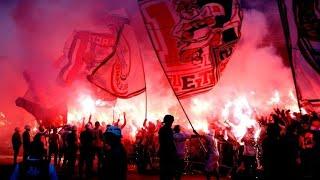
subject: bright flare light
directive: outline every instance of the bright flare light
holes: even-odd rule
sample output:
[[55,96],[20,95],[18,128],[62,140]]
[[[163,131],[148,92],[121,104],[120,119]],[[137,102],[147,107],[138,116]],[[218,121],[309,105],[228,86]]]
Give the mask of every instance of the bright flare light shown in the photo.
[[245,96],[241,96],[227,103],[222,111],[222,117],[224,118],[224,122],[228,125],[231,126],[233,134],[237,139],[239,143],[241,139],[244,136],[247,131],[247,128],[251,127],[255,127],[255,132],[258,132],[260,128],[256,120],[252,117],[254,114],[254,112],[250,106],[248,101],[246,97]]
[[[257,102],[256,100],[259,94],[253,91],[249,91],[249,94],[244,94],[224,102],[220,102],[220,105],[210,99],[192,98],[190,102],[190,109],[188,113],[195,129],[200,133],[208,133],[211,124],[215,124],[219,127],[230,126],[232,132],[239,142],[246,132],[248,127],[254,127],[255,131],[255,139],[258,139],[261,129],[255,118],[256,118],[256,111],[262,115],[265,113],[269,113],[264,115],[268,115],[273,109],[273,104],[280,108],[288,108],[293,111],[297,110],[296,99],[292,90],[286,95],[282,94],[278,90],[274,90],[271,98],[265,97],[265,99]],[[91,96],[82,94],[75,102],[68,107],[68,123],[76,125],[81,125],[83,121],[81,120],[84,118],[86,124],[91,113],[92,117],[92,122],[96,121],[105,122],[106,124],[110,124],[120,118],[120,126],[123,122],[123,112],[126,112],[127,124],[122,133],[124,136],[133,140],[137,132],[143,125],[145,114],[145,103],[141,97],[135,97],[129,100],[118,99],[116,105],[112,107],[105,104],[109,102],[102,101]],[[161,120],[166,113],[170,113],[169,107],[165,105],[152,110],[148,110],[147,119],[155,124],[157,120]],[[180,112],[174,114],[176,120],[175,123],[179,124],[190,131],[192,130],[187,120],[183,118],[184,115]],[[220,114],[216,114],[216,112],[220,112]]]
[[0,112],[0,127],[4,127],[5,126],[7,121],[6,118],[5,114],[2,112]]
[[[208,122],[205,120],[200,120],[198,121],[194,121],[193,125],[195,130],[200,133],[202,132],[203,133],[209,133],[209,131]],[[191,127],[188,123],[188,129],[191,130],[193,129]]]
[[272,98],[271,96],[271,98],[268,102],[269,105],[275,105],[279,104],[280,100],[280,95],[279,91],[275,90],[273,96]]
[[212,108],[212,104],[211,106],[210,102],[201,101],[201,100],[197,98],[193,98],[192,101],[192,111],[196,114],[206,113],[211,110],[209,109]]
[[87,115],[89,115],[95,112],[96,105],[95,107],[95,101],[90,97],[92,96],[86,95],[85,96],[81,96],[79,99],[80,104],[82,108],[82,111]]

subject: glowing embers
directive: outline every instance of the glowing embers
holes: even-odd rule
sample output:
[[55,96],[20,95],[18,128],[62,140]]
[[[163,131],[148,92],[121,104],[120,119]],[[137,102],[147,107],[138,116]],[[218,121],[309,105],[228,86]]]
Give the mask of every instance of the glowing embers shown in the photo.
[[279,104],[280,100],[280,95],[279,91],[275,90],[273,95],[268,102],[269,105],[275,105]]
[[84,96],[80,96],[78,100],[82,108],[82,113],[83,111],[86,115],[90,115],[90,114],[95,112],[96,108],[95,110],[95,102],[92,98],[91,96],[87,95],[82,95]]
[[241,139],[247,131],[248,128],[253,127],[254,127],[255,131],[255,133],[260,131],[260,128],[256,120],[256,119],[253,118],[255,114],[254,111],[250,105],[248,100],[245,96],[241,96],[237,98],[226,103],[221,113],[222,119],[223,120],[225,125],[231,127],[234,135],[237,139],[239,142]]
[[[258,138],[261,130],[257,120],[262,116],[268,116],[273,110],[273,108],[290,109],[292,116],[294,111],[298,111],[296,99],[292,90],[282,91],[276,89],[268,93],[262,93],[248,90],[246,94],[238,92],[231,96],[226,96],[219,99],[214,97],[204,96],[206,97],[195,97],[183,103],[190,106],[186,109],[189,117],[195,129],[201,134],[210,132],[210,128],[220,128],[231,127],[231,132],[239,142],[249,127],[254,127],[255,139]],[[132,140],[143,126],[145,115],[145,103],[144,96],[138,96],[129,100],[125,99],[118,99],[116,104],[108,105],[109,102],[98,99],[83,91],[79,95],[74,97],[74,102],[68,104],[68,123],[81,126],[82,122],[87,123],[91,114],[91,122],[99,121],[105,124],[112,124],[119,121],[119,125],[124,124],[123,112],[126,112],[126,125],[123,131],[123,136]],[[164,115],[168,113],[174,115],[175,119],[174,124],[180,124],[188,133],[192,133],[191,127],[185,117],[179,105],[175,103],[176,99],[170,99],[169,106],[167,102],[161,101],[161,97],[154,97],[150,103],[147,115],[147,124],[150,122],[156,125],[161,122]]]
[[69,104],[68,111],[68,123],[69,123],[73,124],[82,123],[83,117],[87,122],[90,116],[95,118],[95,120],[98,118],[102,120],[102,119],[106,118],[107,115],[103,113],[103,111],[98,110],[99,108],[104,106],[106,103],[103,101],[99,99],[97,100],[88,94],[82,94],[78,96],[78,97],[73,103]]
[[0,112],[0,127],[4,127],[7,123],[7,120],[5,114],[2,112]]

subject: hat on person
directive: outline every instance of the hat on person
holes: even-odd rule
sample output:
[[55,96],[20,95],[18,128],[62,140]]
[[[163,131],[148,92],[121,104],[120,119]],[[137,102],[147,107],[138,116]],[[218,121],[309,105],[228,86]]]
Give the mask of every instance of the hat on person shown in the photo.
[[164,124],[171,123],[174,121],[174,117],[171,115],[165,115],[163,119],[163,122]]
[[112,125],[108,127],[106,131],[108,133],[110,133],[118,137],[122,137],[121,130],[119,127],[113,126]]
[[30,130],[32,128],[28,125],[25,125],[24,129],[26,130]]

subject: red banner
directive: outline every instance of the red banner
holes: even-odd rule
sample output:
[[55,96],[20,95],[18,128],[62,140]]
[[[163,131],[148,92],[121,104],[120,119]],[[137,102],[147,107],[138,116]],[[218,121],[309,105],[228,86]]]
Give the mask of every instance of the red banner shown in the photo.
[[67,124],[67,111],[68,113],[67,107],[65,104],[61,104],[50,108],[47,108],[37,103],[28,100],[24,98],[18,97],[15,102],[17,106],[22,108],[34,116],[39,125],[43,125],[47,128],[58,127],[64,126],[63,125]]
[[242,17],[238,1],[234,0],[217,1],[215,0],[202,1],[198,0],[192,1],[175,0],[171,1],[167,0],[140,0],[139,3],[142,15],[147,29],[158,57],[163,68],[177,97],[182,98],[188,97],[198,93],[209,91],[217,83],[233,52],[236,44],[240,37],[240,29]]
[[84,78],[91,73],[93,69],[97,67],[112,51],[115,45],[116,36],[111,34],[103,33],[96,33],[88,31],[78,31],[73,34],[71,41],[67,41],[64,50],[64,55],[61,61],[65,60],[64,65],[61,70],[59,74],[59,78],[65,82],[69,83],[76,79]]
[[144,71],[138,43],[135,37],[135,35],[132,29],[129,25],[124,25],[119,32],[117,41],[115,47],[109,57],[96,68],[88,78],[93,84],[111,94],[117,97],[124,98],[129,98],[137,95],[145,91],[145,82]]

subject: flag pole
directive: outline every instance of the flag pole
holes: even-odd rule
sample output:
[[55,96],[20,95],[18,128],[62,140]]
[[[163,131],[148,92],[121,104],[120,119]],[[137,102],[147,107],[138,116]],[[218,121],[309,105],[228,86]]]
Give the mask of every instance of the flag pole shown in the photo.
[[145,72],[143,60],[140,47],[139,45],[139,52],[141,60],[143,73],[144,83],[145,81],[144,85],[145,83],[145,119],[147,119],[148,110],[148,106],[146,105],[148,105],[147,90],[146,83],[147,85],[146,81]]
[[114,123],[114,118],[115,114],[114,109],[115,108],[114,105],[112,111],[113,109],[113,119],[112,123]]
[[282,24],[283,33],[285,37],[286,41],[286,46],[288,54],[288,59],[290,64],[292,76],[294,84],[296,94],[297,102],[300,114],[301,114],[301,103],[300,105],[301,94],[297,84],[296,75],[294,68],[294,66],[292,54],[292,46],[291,42],[289,26],[287,18],[287,13],[285,7],[284,8],[285,4],[281,1],[283,0],[277,0],[279,12]]

